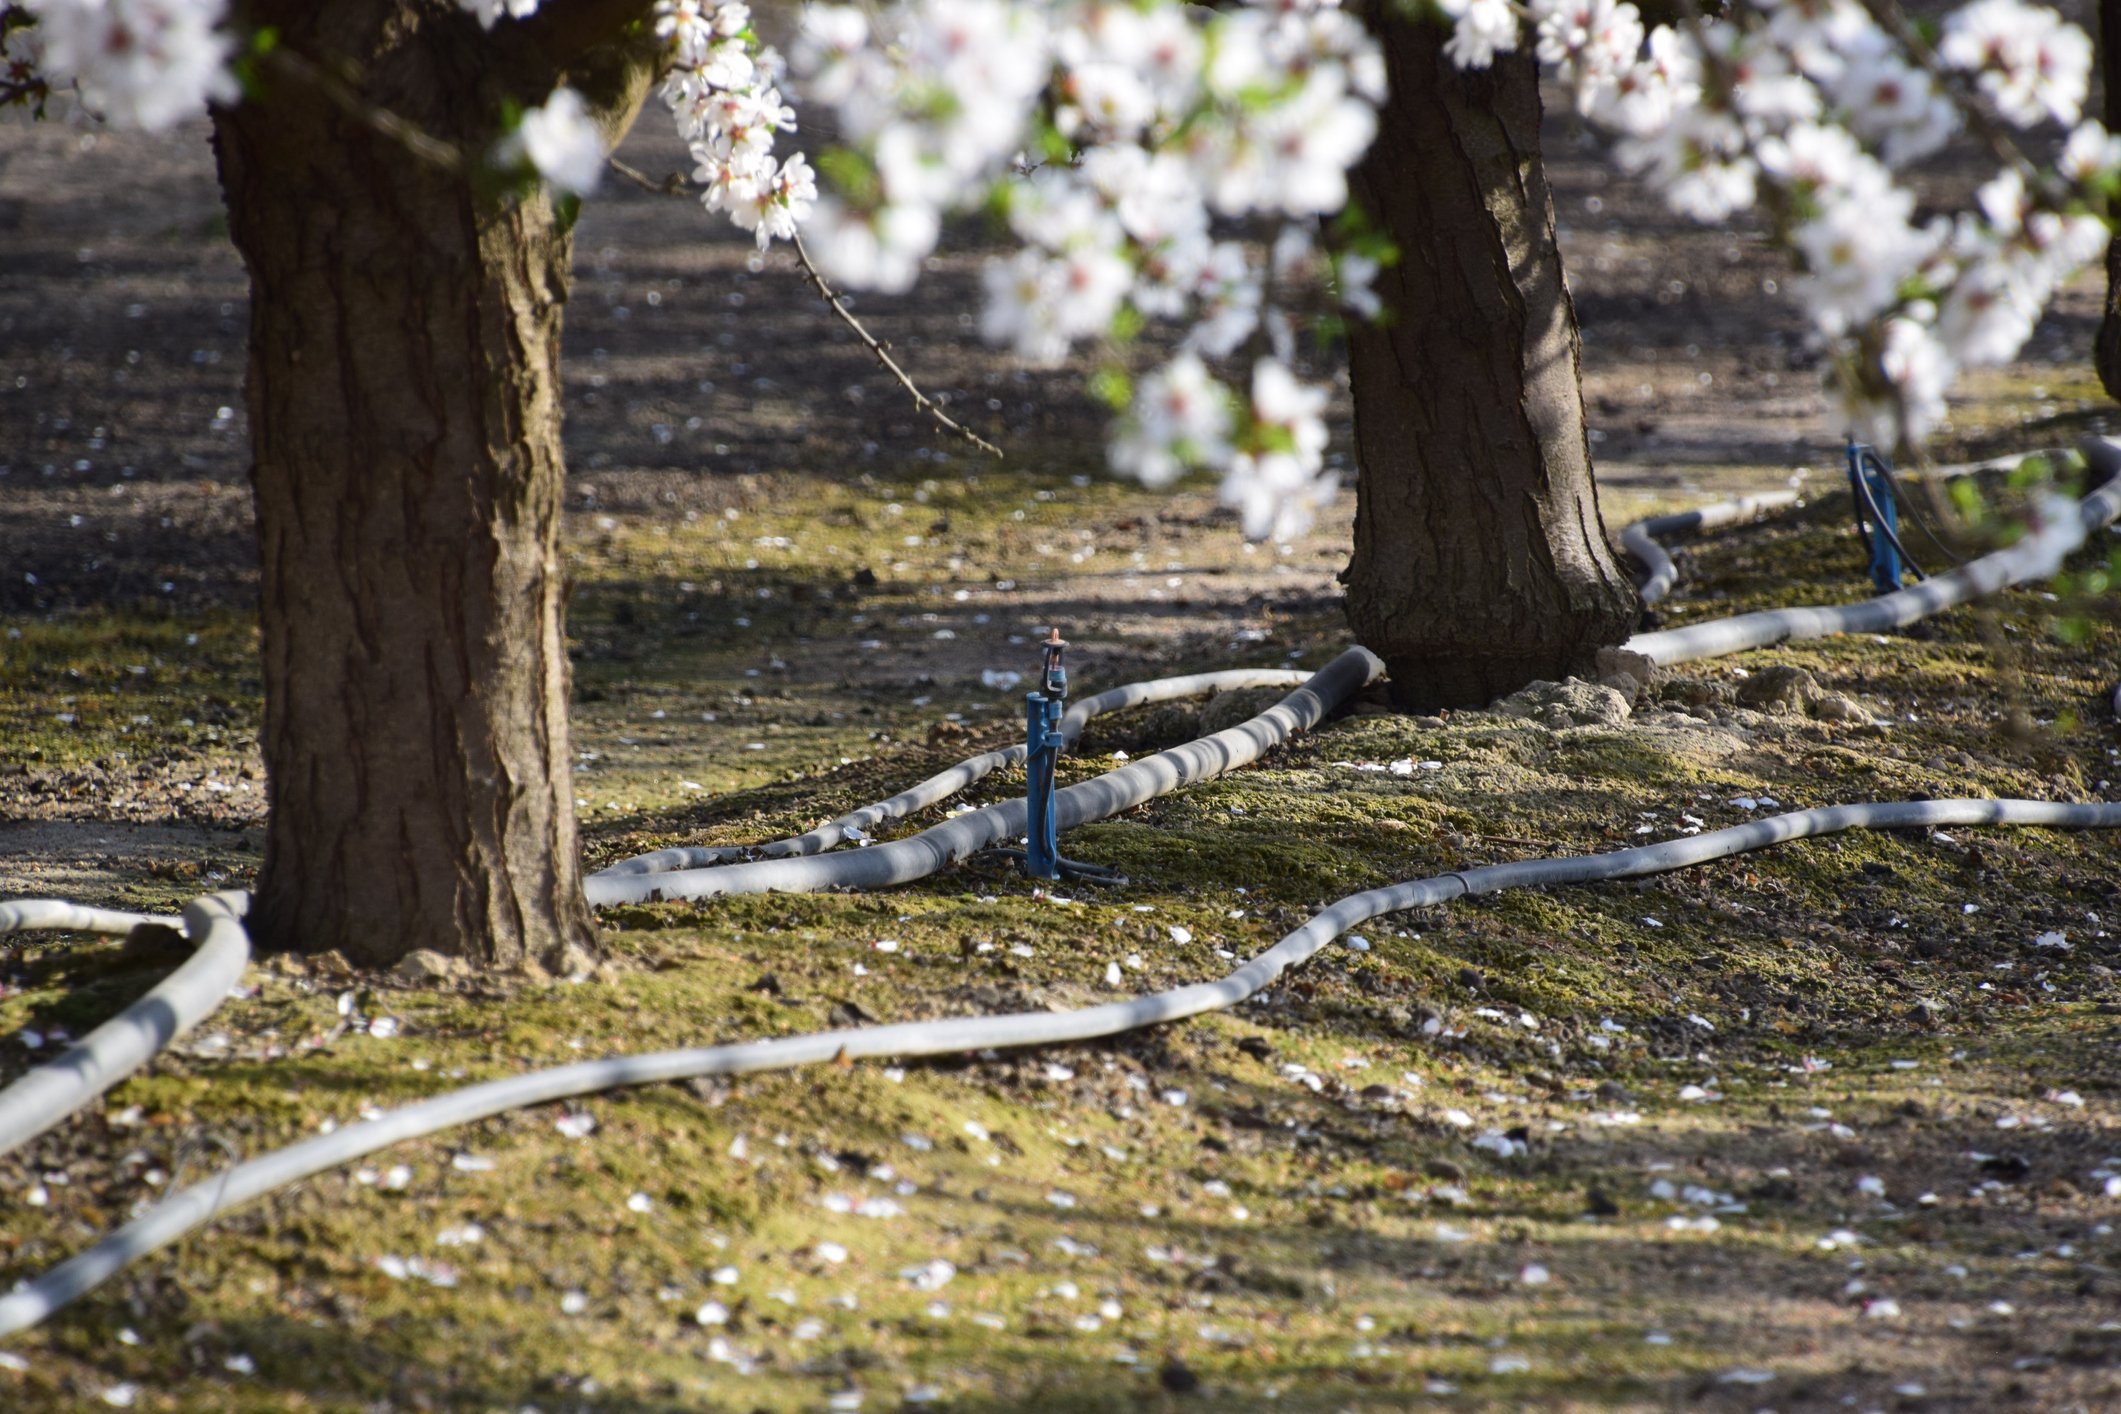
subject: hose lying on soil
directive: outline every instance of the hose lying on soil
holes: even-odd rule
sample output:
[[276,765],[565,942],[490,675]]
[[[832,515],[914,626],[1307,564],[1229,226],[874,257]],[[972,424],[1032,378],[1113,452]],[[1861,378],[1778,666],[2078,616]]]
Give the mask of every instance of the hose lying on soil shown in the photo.
[[[909,837],[855,851],[635,874],[598,874],[584,881],[591,906],[765,892],[807,892],[833,888],[876,888],[923,878],[983,848],[1020,836],[1026,828],[1026,804],[1021,798],[958,815]],[[1060,829],[1110,817],[1184,785],[1208,780],[1247,764],[1322,720],[1384,671],[1382,661],[1360,647],[1348,649],[1275,706],[1237,726],[1167,750],[1054,793]]]
[[2102,484],[2075,504],[2052,507],[2042,523],[2016,543],[1900,591],[1851,604],[1769,610],[1634,636],[1622,646],[1625,652],[1642,654],[1660,667],[1790,641],[1857,632],[1880,632],[1908,624],[2014,584],[2053,574],[2065,556],[2093,532],[2114,521],[2121,510],[2121,442],[2095,437],[2082,444],[2086,457]]
[[1756,518],[1765,511],[1791,505],[1799,499],[1795,491],[1780,491],[1743,497],[1692,510],[1637,521],[1622,529],[1622,545],[1646,571],[1638,590],[1646,608],[1664,599],[1678,579],[1678,569],[1668,551],[1659,542],[1659,538],[1694,534]]
[[[612,1059],[472,1086],[230,1168],[217,1178],[181,1191],[96,1246],[0,1300],[0,1336],[33,1325],[129,1262],[168,1243],[221,1211],[279,1186],[410,1138],[515,1108],[616,1087],[711,1074],[731,1074],[861,1056],[918,1056],[1089,1039],[1236,1004],[1343,932],[1376,915],[1503,888],[1633,876],[1682,866],[1786,840],[1848,829],[2004,823],[2091,829],[2121,826],[2121,804],[2067,805],[2022,800],[1883,803],[1813,809],[1752,822],[1723,831],[1587,858],[1520,861],[1360,893],[1331,907],[1225,979],[1077,1012],[1046,1012],[904,1024]],[[2075,507],[2070,521],[1900,594],[1840,608],[1787,609],[1639,636],[1625,646],[1665,664],[1736,651],[1788,639],[1895,626],[2048,571],[2085,534],[2121,514],[2121,443],[2094,438],[2085,452],[2107,483]],[[1025,827],[1021,801],[968,813],[899,842],[822,858],[800,856],[713,867],[692,867],[684,851],[659,852],[660,873],[613,869],[586,881],[592,904],[829,887],[874,887],[923,876]],[[1295,732],[1308,729],[1382,671],[1374,654],[1351,648],[1279,704],[1247,723],[1160,754],[1057,793],[1062,828],[1111,815],[1178,787],[1248,763]],[[199,900],[186,913],[186,928],[205,946],[225,930],[240,935],[240,894]],[[123,1077],[116,1069],[68,1080],[67,1058],[23,1078],[40,1086],[67,1086],[68,1103],[43,1128]],[[891,812],[899,801],[943,798],[932,793],[964,771],[964,785],[1007,762],[1009,752],[988,753],[868,810]],[[1688,520],[1696,530],[1748,512],[1721,508],[1665,520]],[[812,832],[819,851],[863,811]],[[58,918],[44,903],[1,916]],[[176,974],[127,1012],[154,1006]],[[1113,690],[1146,701],[1156,683]],[[127,1069],[139,1066],[157,1047],[129,1052]],[[83,909],[66,917],[139,920]],[[873,820],[888,819],[921,807],[912,803]],[[226,995],[230,974],[205,1009]]]
[[[589,877],[606,878],[701,868],[738,860],[816,855],[857,838],[879,824],[899,819],[946,800],[998,769],[1024,762],[1026,745],[1019,743],[969,758],[892,797],[847,813],[802,835],[752,845],[667,848],[617,862]],[[1239,669],[1196,674],[1127,684],[1080,700],[1064,715],[1059,729],[1067,745],[1073,746],[1091,719],[1132,706],[1173,701],[1248,688],[1301,686],[1312,675],[1293,669]]]
[[[0,1092],[0,1156],[14,1150],[65,1119],[137,1069],[177,1037],[194,1027],[225,1000],[251,958],[250,938],[241,924],[249,896],[236,891],[202,897],[186,907],[180,926],[195,950],[183,964],[113,1019],[104,1022],[53,1061],[33,1069]],[[61,929],[123,935],[142,925],[179,926],[180,920],[81,907],[59,901],[24,900],[0,904],[0,932],[35,929]]]
[[[122,1013],[55,1060],[32,1070],[0,1093],[0,1155],[18,1148],[92,1101],[210,1013],[234,986],[249,958],[249,937],[238,924],[247,896],[236,893],[211,896],[190,906],[181,924],[196,946],[194,956]],[[1062,827],[1100,819],[1175,788],[1236,768],[1316,723],[1383,670],[1375,656],[1354,648],[1316,674],[1284,669],[1229,670],[1129,684],[1083,699],[1063,719],[1062,731],[1072,742],[1092,718],[1127,707],[1243,688],[1305,684],[1283,702],[1238,727],[1059,793]],[[722,851],[667,850],[628,861],[586,881],[592,903],[776,889],[787,891],[898,882],[922,876],[1023,829],[1024,805],[1021,801],[960,817],[909,839],[854,853],[677,872],[688,861]],[[763,847],[807,856],[845,838],[848,829],[902,816],[941,799],[1025,754],[1018,746],[976,757],[884,802],[851,813],[811,833]],[[145,922],[177,927],[180,920],[91,908],[55,900],[0,902],[0,931],[48,929],[122,934]]]
[[578,1063],[466,1087],[241,1163],[176,1193],[90,1248],[0,1298],[0,1338],[28,1328],[124,1268],[242,1203],[398,1143],[523,1107],[629,1086],[714,1075],[736,1075],[872,1056],[906,1058],[1090,1040],[1230,1007],[1254,995],[1348,930],[1380,915],[1512,888],[1618,879],[1671,870],[1791,840],[1850,830],[2009,824],[2069,828],[2121,828],[2121,804],[2078,805],[2022,800],[1946,800],[1833,806],[1787,813],[1712,832],[1598,855],[1504,863],[1384,887],[1344,898],[1221,979],[1089,1008],[902,1023]]

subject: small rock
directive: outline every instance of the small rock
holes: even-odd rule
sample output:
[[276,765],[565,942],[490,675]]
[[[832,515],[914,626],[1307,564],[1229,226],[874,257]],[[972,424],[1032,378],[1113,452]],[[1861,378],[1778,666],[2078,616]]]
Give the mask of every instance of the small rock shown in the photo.
[[1669,678],[1658,686],[1661,700],[1698,711],[1731,702],[1735,695],[1729,682],[1693,677]]
[[[1599,650],[1594,659],[1595,669],[1602,684],[1621,692],[1632,705],[1654,680],[1655,664],[1649,656],[1620,647],[1607,647]],[[1624,679],[1633,686],[1625,686],[1615,679]]]
[[418,949],[406,955],[391,969],[393,976],[402,981],[415,984],[430,984],[469,976],[471,969],[464,959],[446,955],[431,949]]
[[1620,1214],[1621,1208],[1615,1200],[1601,1189],[1594,1187],[1586,1191],[1584,1211],[1591,1215],[1601,1217],[1614,1217]]
[[1740,705],[1768,712],[1801,713],[1826,696],[1811,674],[1804,669],[1778,665],[1755,672],[1737,685],[1737,700]]
[[1173,1394],[1191,1394],[1198,1390],[1200,1382],[1198,1376],[1179,1360],[1173,1357],[1159,1371],[1159,1382],[1163,1389]]
[[1639,699],[1644,689],[1644,685],[1629,674],[1621,673],[1612,673],[1600,678],[1599,685],[1620,693],[1632,708]]
[[335,980],[347,979],[353,977],[353,968],[342,952],[334,949],[311,955],[308,961],[309,972],[314,976]]
[[1572,678],[1560,683],[1537,681],[1495,703],[1493,709],[1499,716],[1533,720],[1557,730],[1576,725],[1617,725],[1628,720],[1631,710],[1630,698],[1613,688]]
[[1817,720],[1848,723],[1856,725],[1869,725],[1873,721],[1870,715],[1856,700],[1841,694],[1827,693],[1808,703],[1807,710],[1810,716]]
[[1424,1169],[1429,1176],[1453,1183],[1463,1183],[1466,1178],[1466,1170],[1460,1165],[1448,1159],[1438,1158],[1429,1160]]

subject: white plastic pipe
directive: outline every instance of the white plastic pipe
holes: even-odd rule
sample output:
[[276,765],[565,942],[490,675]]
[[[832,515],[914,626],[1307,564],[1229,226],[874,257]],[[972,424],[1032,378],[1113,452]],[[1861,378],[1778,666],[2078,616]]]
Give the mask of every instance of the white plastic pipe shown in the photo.
[[1659,541],[1664,537],[1690,535],[1755,518],[1768,510],[1789,506],[1799,499],[1796,491],[1780,491],[1746,496],[1689,511],[1639,520],[1622,529],[1622,545],[1642,566],[1646,575],[1638,590],[1645,606],[1653,605],[1666,597],[1678,579],[1678,570],[1669,552]]
[[[0,901],[0,931],[43,929],[122,934],[145,922],[183,928],[196,944],[194,956],[128,1008],[53,1061],[27,1073],[0,1093],[0,1155],[13,1151],[90,1103],[220,1006],[250,958],[250,937],[240,925],[248,897],[240,892],[209,896],[190,905],[181,920],[86,907],[59,900]],[[1084,699],[1063,720],[1070,741],[1096,716],[1134,705],[1249,687],[1315,684],[1233,731],[1177,750],[1177,767],[1151,757],[1136,774],[1148,784],[1126,790],[1094,781],[1063,793],[1063,827],[1108,815],[1174,788],[1236,767],[1310,726],[1383,669],[1375,657],[1354,649],[1317,674],[1277,669],[1232,670],[1125,685]],[[788,862],[766,877],[766,888],[833,887],[875,871],[855,860],[917,858],[916,870],[887,881],[919,877],[1004,836],[998,833],[968,844],[972,836],[949,821],[911,842],[808,862],[820,882],[807,884],[785,877]],[[1023,753],[1018,747],[976,757],[895,797],[783,844],[804,854],[826,847],[835,826],[894,817],[938,800]],[[592,902],[636,879],[639,897],[669,891],[670,874],[625,874],[612,869],[588,881]],[[687,894],[746,891],[737,867],[698,871],[723,886]],[[1015,802],[1015,826],[1021,832],[1023,802]],[[663,851],[661,860],[688,855],[691,851]],[[1225,748],[1226,736],[1242,746]]]
[[149,924],[181,930],[183,920],[173,917],[141,914],[98,908],[54,899],[20,899],[0,901],[0,933],[23,931],[70,931],[123,936],[136,927]]
[[[622,875],[607,873],[585,879],[585,893],[592,906],[766,892],[808,892],[834,888],[877,888],[923,878],[979,850],[1024,834],[1026,803],[1019,799],[959,815],[909,837],[855,851]],[[1056,811],[1061,829],[1109,817],[1184,785],[1207,780],[1241,767],[1317,723],[1384,671],[1382,661],[1360,647],[1348,649],[1275,706],[1235,727],[1165,751],[1055,793]]]
[[1670,665],[1790,641],[1857,632],[1880,632],[1908,624],[2011,585],[2053,575],[2064,556],[2090,534],[2115,520],[2121,508],[2121,442],[2095,437],[2083,443],[2084,454],[2104,484],[2075,504],[2059,503],[2048,511],[2045,522],[2015,544],[1900,591],[1851,604],[1769,610],[1634,636],[1623,645],[1625,651],[1642,654],[1658,665]]
[[[0,1092],[0,1156],[15,1150],[88,1104],[217,1009],[235,985],[250,957],[250,938],[241,924],[248,895],[229,892],[202,897],[186,907],[180,926],[195,946],[191,957],[116,1017],[103,1023],[54,1060],[31,1070]],[[56,928],[123,934],[138,924],[178,921],[39,900],[0,904],[0,931],[28,928]]]
[[403,1142],[512,1110],[632,1085],[792,1068],[845,1058],[918,1057],[1089,1040],[1222,1009],[1251,997],[1346,931],[1380,915],[1504,889],[1624,878],[1661,872],[1791,840],[1850,830],[2011,824],[2067,828],[2121,828],[2121,804],[2076,805],[2024,800],[1946,800],[1837,806],[1787,813],[1696,836],[1595,855],[1504,863],[1384,887],[1344,898],[1235,970],[1216,980],[1089,1008],[913,1022],[578,1063],[466,1087],[241,1163],[176,1193],[89,1249],[0,1298],[0,1338],[28,1328],[136,1261],[252,1199]]
[[[474,1087],[384,1117],[374,1125],[321,1138],[229,1170],[222,1181],[232,1185],[239,1174],[253,1174],[246,1196],[346,1160],[325,1159],[315,1167],[267,1183],[255,1176],[280,1172],[290,1157],[342,1136],[376,1136],[375,1147],[508,1109],[617,1085],[801,1064],[838,1055],[931,1054],[990,1046],[1015,1046],[1085,1038],[1190,1015],[1243,999],[1346,929],[1378,914],[1496,888],[1653,872],[1791,838],[1849,828],[1893,828],[1911,825],[2007,823],[2109,828],[2121,823],[2121,805],[2066,805],[2025,801],[1951,801],[1833,807],[1776,817],[1708,835],[1578,860],[1542,860],[1495,866],[1365,893],[1342,901],[1224,980],[1077,1013],[1040,1013],[905,1025],[599,1062]],[[1103,817],[1193,780],[1207,779],[1256,757],[1261,750],[1316,722],[1328,709],[1362,684],[1345,681],[1358,669],[1367,683],[1382,667],[1365,649],[1351,649],[1284,702],[1240,727],[1154,757],[1060,793],[1063,826]],[[0,1336],[32,1324],[140,1254],[151,1251],[241,1199],[233,1186],[202,1197],[208,1184],[186,1190],[109,1239],[0,1302]],[[1966,582],[1934,596],[1912,591],[1848,608],[1854,612],[1908,596],[1913,602],[1893,609],[1910,621],[2017,579],[2006,577],[1980,589],[1991,573],[2022,578],[2049,572],[2068,547],[2121,512],[2121,443],[2096,438],[2086,443],[2086,455],[2108,484],[2074,508],[2073,522],[2041,544],[2015,546],[1921,585],[1924,592],[1959,577]],[[1013,822],[1007,806],[975,812],[902,842],[837,859],[858,860],[884,855],[900,846],[917,846],[881,869],[879,882],[900,882],[899,867],[941,854],[927,872],[1022,827],[1023,805],[1017,802]],[[1770,620],[1724,638],[1724,646],[1682,652],[1690,639],[1655,661],[1674,662],[1791,638],[1872,628],[1869,619],[1853,613],[1837,627],[1830,618],[1789,620],[1789,615],[1831,615],[1833,610],[1819,609],[1744,616],[1674,634]],[[126,919],[128,928],[137,917],[32,901],[16,907],[14,917]],[[673,870],[691,879],[680,886],[699,890],[669,895],[691,897],[753,890],[705,885],[697,876],[737,874],[738,869]],[[491,1104],[495,1087],[518,1086],[510,1103],[464,1112],[471,1095]],[[945,1027],[967,1038],[918,1049],[907,1033],[942,1034]],[[460,1119],[440,1119],[427,1128],[403,1128],[413,1115],[437,1116],[463,1112]],[[669,1069],[675,1058],[714,1057],[705,1069]],[[1103,1029],[1077,1030],[1086,1017],[1102,1028],[1110,1018],[1132,1015],[1138,1018]],[[158,1215],[173,1213],[180,1200],[190,1200],[193,1218],[179,1212],[154,1228]],[[219,897],[233,922],[241,907],[225,895]],[[768,882],[744,881],[763,888],[788,888],[768,875]],[[1640,652],[1642,642],[1667,636],[1645,634],[1627,645]],[[960,844],[995,831],[1001,832],[959,851]],[[828,879],[814,888],[869,880]],[[950,827],[988,817],[969,832]],[[663,896],[664,891],[652,885],[637,897]],[[822,1056],[815,1047],[834,1041],[841,1044]],[[552,1089],[560,1076],[570,1077],[561,1089]],[[130,1064],[142,1064],[155,1046]],[[848,1042],[865,1037],[858,1050]],[[1999,570],[1990,564],[2007,556]]]
[[[996,770],[1023,762],[1027,749],[1020,743],[966,759],[890,798],[843,815],[804,834],[753,845],[667,848],[622,860],[596,872],[591,878],[615,877],[709,867],[734,860],[808,856],[823,853],[888,821],[900,819],[946,800]],[[1310,674],[1290,669],[1237,669],[1126,684],[1078,701],[1064,716],[1059,730],[1071,746],[1093,718],[1124,708],[1257,687],[1295,687],[1307,681]]]

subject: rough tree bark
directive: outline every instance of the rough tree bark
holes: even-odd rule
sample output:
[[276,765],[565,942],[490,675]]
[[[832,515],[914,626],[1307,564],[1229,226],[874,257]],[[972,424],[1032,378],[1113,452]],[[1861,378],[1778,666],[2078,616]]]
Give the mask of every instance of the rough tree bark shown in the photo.
[[[2109,244],[2106,260],[2107,286],[2104,316],[2095,341],[2094,364],[2103,386],[2111,398],[2121,401],[2121,231]],[[2099,0],[2098,15],[2099,68],[2103,87],[2103,120],[2110,132],[2121,126],[2121,0]]]
[[1589,674],[1598,648],[1624,640],[1639,616],[1639,597],[1606,540],[1593,483],[1580,390],[1578,325],[1562,272],[1539,142],[1541,107],[1534,63],[1525,55],[1501,55],[1488,71],[1459,71],[1442,53],[1446,26],[1393,18],[1378,21],[1392,90],[1373,148],[1351,179],[1352,198],[1394,239],[1402,258],[1376,282],[1389,321],[1352,330],[1350,353],[1359,472],[1354,554],[1346,573],[1348,618],[1363,642],[1387,661],[1395,704],[1410,710],[1479,705],[1537,679]]
[[[251,275],[248,407],[260,565],[268,829],[251,930],[266,949],[332,950],[381,966],[423,947],[491,966],[580,967],[594,942],[580,881],[567,726],[569,672],[562,627],[559,335],[571,255],[569,235],[545,192],[513,197],[477,175],[477,158],[495,141],[503,99],[539,104],[562,79],[586,90],[615,132],[636,112],[648,75],[610,21],[647,6],[607,7],[602,34],[506,25],[488,34],[446,0],[335,0],[334,5],[254,4],[244,20],[278,28],[285,50],[347,79],[346,91],[283,60],[263,71],[263,92],[215,115],[215,141],[232,233]],[[347,101],[353,92],[473,158],[468,165],[418,159]]]

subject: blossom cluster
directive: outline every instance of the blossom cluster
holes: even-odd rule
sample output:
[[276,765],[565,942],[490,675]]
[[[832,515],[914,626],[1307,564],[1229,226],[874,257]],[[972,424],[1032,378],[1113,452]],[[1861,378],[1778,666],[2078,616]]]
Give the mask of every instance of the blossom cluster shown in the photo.
[[[904,0],[877,13],[834,3],[810,7],[791,55],[791,75],[807,101],[830,109],[843,146],[828,163],[835,190],[819,198],[805,236],[827,274],[853,287],[900,291],[913,284],[951,211],[998,206],[1021,247],[987,264],[982,331],[1032,364],[1054,365],[1085,341],[1113,346],[1151,319],[1178,326],[1177,350],[1136,384],[1110,450],[1115,468],[1161,486],[1195,465],[1221,470],[1224,495],[1254,536],[1299,531],[1333,487],[1323,464],[1325,390],[1295,379],[1291,322],[1280,306],[1296,270],[1329,264],[1315,247],[1315,223],[1346,206],[1346,173],[1371,142],[1384,89],[1383,57],[1371,36],[1332,0],[1282,0],[1215,11],[1165,1],[1040,4],[1020,0]],[[1363,308],[1375,262],[1357,254],[1339,265],[1346,299]],[[1241,397],[1209,364],[1240,357],[1251,365],[1251,397]],[[1237,239],[1237,222],[1266,222],[1279,236],[1265,247]]]
[[49,83],[74,85],[86,106],[114,124],[159,131],[200,112],[209,101],[229,101],[240,92],[228,67],[234,40],[221,28],[226,0],[22,0],[21,8],[36,19],[35,27],[12,30],[6,44],[10,70],[36,63]]
[[774,157],[776,134],[794,130],[795,114],[776,86],[782,66],[777,53],[758,44],[747,5],[731,0],[716,5],[699,0],[657,0],[656,32],[666,43],[669,68],[660,93],[696,165],[693,178],[703,185],[703,202],[710,211],[725,211],[738,226],[754,233],[762,250],[773,238],[791,239],[817,197],[815,176],[801,152],[780,159]]
[[[1945,17],[1935,50],[1885,29],[1858,0],[1740,0],[1715,21],[1646,31],[1635,6],[1610,0],[1531,0],[1532,38],[1539,58],[1572,85],[1578,110],[1616,135],[1621,163],[1644,175],[1676,212],[1710,223],[1760,205],[1802,267],[1793,289],[1824,347],[1851,434],[1886,444],[1919,441],[1944,415],[1944,394],[1961,368],[2005,363],[2020,350],[2056,289],[2106,247],[2105,194],[2115,183],[2121,148],[2096,122],[2080,121],[2092,52],[2088,37],[2051,10],[2016,0],[1975,0]],[[2053,173],[2014,160],[1980,188],[1974,210],[1922,219],[1903,170],[1947,145],[1971,117],[1998,132],[2057,124],[2069,132]],[[1447,47],[1457,63],[1480,67],[1526,39],[1505,0],[1440,0],[1454,27]]]
[[[1018,243],[985,271],[984,334],[1028,361],[1051,365],[1088,342],[1118,365],[1134,332],[1157,320],[1175,328],[1168,354],[1132,382],[1110,368],[1102,382],[1123,406],[1109,451],[1117,469],[1159,486],[1196,467],[1215,468],[1249,535],[1297,531],[1332,487],[1324,464],[1326,390],[1296,376],[1294,298],[1324,281],[1350,315],[1375,316],[1380,243],[1319,231],[1347,202],[1347,173],[1373,139],[1386,79],[1380,46],[1338,0],[1245,0],[1218,9],[1166,0],[921,0],[808,6],[786,62],[760,40],[742,0],[657,0],[653,24],[666,49],[661,95],[692,155],[703,201],[766,244],[802,233],[826,274],[850,286],[901,292],[918,278],[952,211],[998,211]],[[1627,0],[1434,0],[1452,62],[1474,69],[1527,49],[1570,88],[1575,105],[1677,212],[1712,223],[1758,207],[1801,269],[1791,284],[1824,348],[1852,430],[1879,442],[1918,440],[1943,414],[1945,391],[1960,370],[2013,358],[2058,287],[2106,244],[2106,198],[2121,185],[2121,142],[2083,116],[2092,50],[2084,32],[2029,0],[1966,0],[1925,38],[1856,0],[1734,0],[1714,19],[1650,28]],[[239,94],[225,0],[14,0],[0,6],[0,96],[26,101],[68,87],[108,121],[157,129]],[[564,88],[530,111],[497,154],[568,191],[588,191],[605,165],[602,138],[582,97]],[[1997,151],[2023,135],[2061,154],[2049,162],[2008,156],[1967,211],[1925,215],[1907,173],[1974,125]],[[793,93],[830,116],[836,144],[817,161],[775,148],[797,125]],[[483,27],[530,16],[540,0],[455,0]]]

